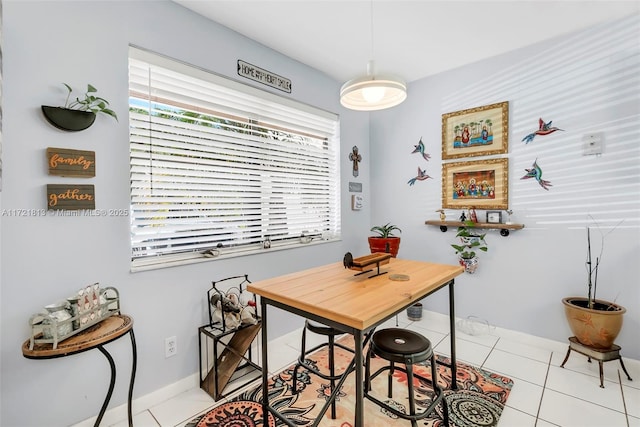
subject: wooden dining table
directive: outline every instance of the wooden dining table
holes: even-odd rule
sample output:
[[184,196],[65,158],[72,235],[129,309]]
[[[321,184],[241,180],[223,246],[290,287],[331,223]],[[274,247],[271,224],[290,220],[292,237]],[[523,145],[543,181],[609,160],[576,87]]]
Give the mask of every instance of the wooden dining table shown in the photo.
[[[455,315],[454,305],[454,278],[465,271],[461,266],[392,258],[386,264],[372,265],[370,271],[355,271],[344,266],[343,262],[337,262],[255,282],[247,286],[248,291],[260,296],[262,324],[262,389],[267,391],[269,374],[268,367],[268,326],[267,309],[270,305],[306,318],[338,329],[353,335],[355,343],[355,355],[350,367],[355,367],[356,388],[354,427],[364,427],[364,402],[363,353],[370,333],[379,325],[425,297],[445,287],[449,290],[450,341],[451,351],[452,388],[456,389]],[[263,392],[263,414],[266,426],[270,413],[291,426],[295,425],[269,405],[268,393]],[[351,370],[347,369],[321,410],[314,424],[318,425],[331,402],[336,396]]]

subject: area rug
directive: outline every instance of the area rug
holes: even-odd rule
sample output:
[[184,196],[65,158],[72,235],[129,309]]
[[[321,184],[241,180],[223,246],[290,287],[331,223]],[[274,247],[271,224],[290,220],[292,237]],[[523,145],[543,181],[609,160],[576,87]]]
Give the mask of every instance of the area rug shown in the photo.
[[[439,384],[445,389],[451,427],[485,427],[496,426],[513,385],[512,379],[457,361],[457,390],[451,390],[451,369],[438,363]],[[268,389],[270,405],[297,426],[311,426],[331,393],[330,383],[300,367],[297,376],[297,394],[292,393],[293,364],[270,379]],[[244,392],[229,402],[221,404],[208,412],[191,420],[185,427],[272,427],[286,425],[270,414],[267,424],[263,422],[262,406],[262,386],[258,385]],[[353,427],[354,417],[355,374],[352,372],[345,382],[337,398],[336,419],[331,419],[329,407],[319,425],[327,427]],[[381,400],[391,404],[402,412],[408,412],[407,375],[397,370],[394,373],[393,399],[387,398],[387,371],[373,379],[371,393]],[[411,426],[411,421],[397,418],[365,398],[365,426],[370,427]],[[419,412],[429,405],[432,393],[429,384],[414,378],[414,387],[416,399],[416,410]],[[420,426],[443,427],[442,408],[440,404],[430,416],[418,422]],[[353,358],[353,354],[336,347],[335,362],[337,371],[341,372]],[[328,364],[326,347],[307,357],[326,372]],[[430,366],[414,366],[414,372],[430,378]],[[372,361],[372,373],[387,362],[375,357]],[[353,340],[350,336],[342,337],[342,342],[353,349]],[[439,361],[449,364],[449,359],[438,356]]]

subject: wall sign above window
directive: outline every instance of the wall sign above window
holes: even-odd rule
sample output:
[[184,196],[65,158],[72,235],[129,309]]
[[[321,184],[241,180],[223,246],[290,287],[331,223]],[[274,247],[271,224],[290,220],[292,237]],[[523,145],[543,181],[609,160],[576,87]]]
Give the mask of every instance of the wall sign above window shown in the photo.
[[237,64],[237,73],[241,76],[258,82],[291,94],[292,88],[291,80],[256,66],[238,59]]

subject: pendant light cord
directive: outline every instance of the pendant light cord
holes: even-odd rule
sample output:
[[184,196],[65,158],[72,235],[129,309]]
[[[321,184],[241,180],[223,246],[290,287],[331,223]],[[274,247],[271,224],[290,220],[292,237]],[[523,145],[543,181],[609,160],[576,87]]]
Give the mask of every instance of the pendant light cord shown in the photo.
[[371,0],[370,5],[370,23],[371,43],[371,55],[370,60],[374,60],[375,56],[374,55],[374,28],[373,7],[373,0]]

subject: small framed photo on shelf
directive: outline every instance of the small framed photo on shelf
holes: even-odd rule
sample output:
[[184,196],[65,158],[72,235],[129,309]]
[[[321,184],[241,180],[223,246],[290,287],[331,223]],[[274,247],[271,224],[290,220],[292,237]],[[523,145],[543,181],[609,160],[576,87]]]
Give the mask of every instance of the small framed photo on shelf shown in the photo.
[[502,223],[502,212],[500,211],[487,211],[486,214],[486,222],[492,224],[498,224]]

